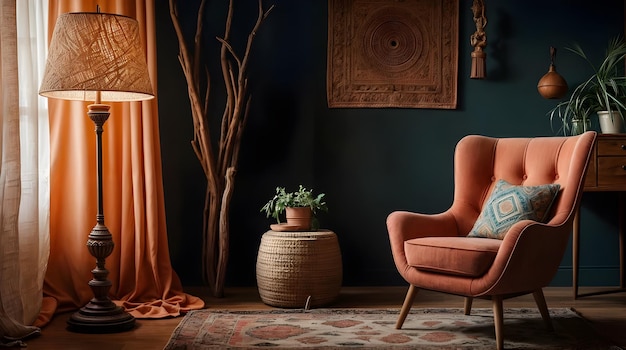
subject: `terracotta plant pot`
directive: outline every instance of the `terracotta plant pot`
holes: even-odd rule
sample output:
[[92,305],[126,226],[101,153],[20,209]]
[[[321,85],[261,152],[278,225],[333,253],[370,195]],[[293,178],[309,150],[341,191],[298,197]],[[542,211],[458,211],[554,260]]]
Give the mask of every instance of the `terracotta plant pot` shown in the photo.
[[309,230],[311,227],[312,215],[312,211],[310,207],[287,207],[285,211],[287,224],[291,226],[296,226],[304,230]]

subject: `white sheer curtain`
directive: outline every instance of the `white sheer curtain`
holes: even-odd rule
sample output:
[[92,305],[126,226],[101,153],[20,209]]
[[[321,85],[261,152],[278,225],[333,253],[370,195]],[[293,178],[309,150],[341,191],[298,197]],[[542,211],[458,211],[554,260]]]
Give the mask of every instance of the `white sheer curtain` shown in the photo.
[[0,111],[0,343],[6,345],[40,331],[37,327],[33,327],[41,308],[43,283],[49,252],[49,153],[47,100],[38,96],[38,90],[46,57],[48,0],[0,0]]

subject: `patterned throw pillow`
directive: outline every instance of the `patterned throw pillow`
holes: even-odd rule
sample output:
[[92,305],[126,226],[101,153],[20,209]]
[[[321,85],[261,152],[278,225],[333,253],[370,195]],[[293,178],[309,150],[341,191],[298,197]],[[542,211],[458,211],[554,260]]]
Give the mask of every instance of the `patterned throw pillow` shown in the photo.
[[511,226],[521,220],[527,219],[542,222],[546,220],[550,208],[560,189],[560,185],[556,184],[550,184],[535,186],[519,186],[513,185],[503,180],[499,180],[496,184],[488,200],[468,236],[469,237],[483,237],[488,238],[503,239]]

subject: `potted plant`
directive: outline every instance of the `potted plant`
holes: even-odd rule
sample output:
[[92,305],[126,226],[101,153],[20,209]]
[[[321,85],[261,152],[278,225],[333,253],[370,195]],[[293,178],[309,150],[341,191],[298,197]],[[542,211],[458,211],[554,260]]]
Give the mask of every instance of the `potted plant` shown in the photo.
[[[293,231],[300,230],[314,230],[318,228],[317,221],[314,217],[319,210],[327,211],[327,205],[325,201],[325,194],[321,194],[315,195],[312,189],[307,189],[300,184],[298,190],[294,192],[287,192],[284,187],[277,187],[275,195],[261,208],[261,212],[265,212],[268,218],[271,216],[277,220],[277,225],[271,225],[272,229],[281,230],[289,230]],[[283,213],[285,213],[287,224],[282,225],[280,218]]]
[[[626,43],[619,37],[610,40],[607,49],[605,56],[599,66],[593,64],[580,46],[575,43],[572,48],[565,48],[582,58],[590,65],[594,72],[590,77],[575,88],[568,100],[560,102],[549,113],[551,121],[558,119],[562,124],[562,128],[565,135],[573,135],[581,133],[589,129],[591,124],[590,117],[591,113],[598,113],[602,132],[607,133],[621,132],[621,127],[626,111],[626,79],[624,75],[624,59],[626,55]],[[610,129],[610,124],[614,123],[619,129]]]

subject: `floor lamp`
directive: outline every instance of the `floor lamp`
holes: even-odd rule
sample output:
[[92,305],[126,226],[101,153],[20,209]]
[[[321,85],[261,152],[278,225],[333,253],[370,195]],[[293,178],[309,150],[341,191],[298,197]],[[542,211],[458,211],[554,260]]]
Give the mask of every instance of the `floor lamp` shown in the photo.
[[43,79],[39,94],[46,97],[69,100],[94,101],[88,108],[88,116],[95,123],[97,167],[97,207],[96,224],[88,236],[87,246],[91,255],[96,258],[96,267],[92,270],[93,278],[89,283],[94,296],[89,303],[73,314],[68,321],[68,330],[86,333],[112,333],[132,329],[136,323],[134,317],[112,302],[108,295],[112,283],[107,278],[109,272],[105,267],[105,259],[112,253],[114,246],[111,234],[104,223],[102,172],[102,138],[103,126],[109,116],[109,106],[100,101],[139,101],[154,98],[137,21],[125,16],[102,13],[96,13],[65,13],[58,17],[51,41]]

